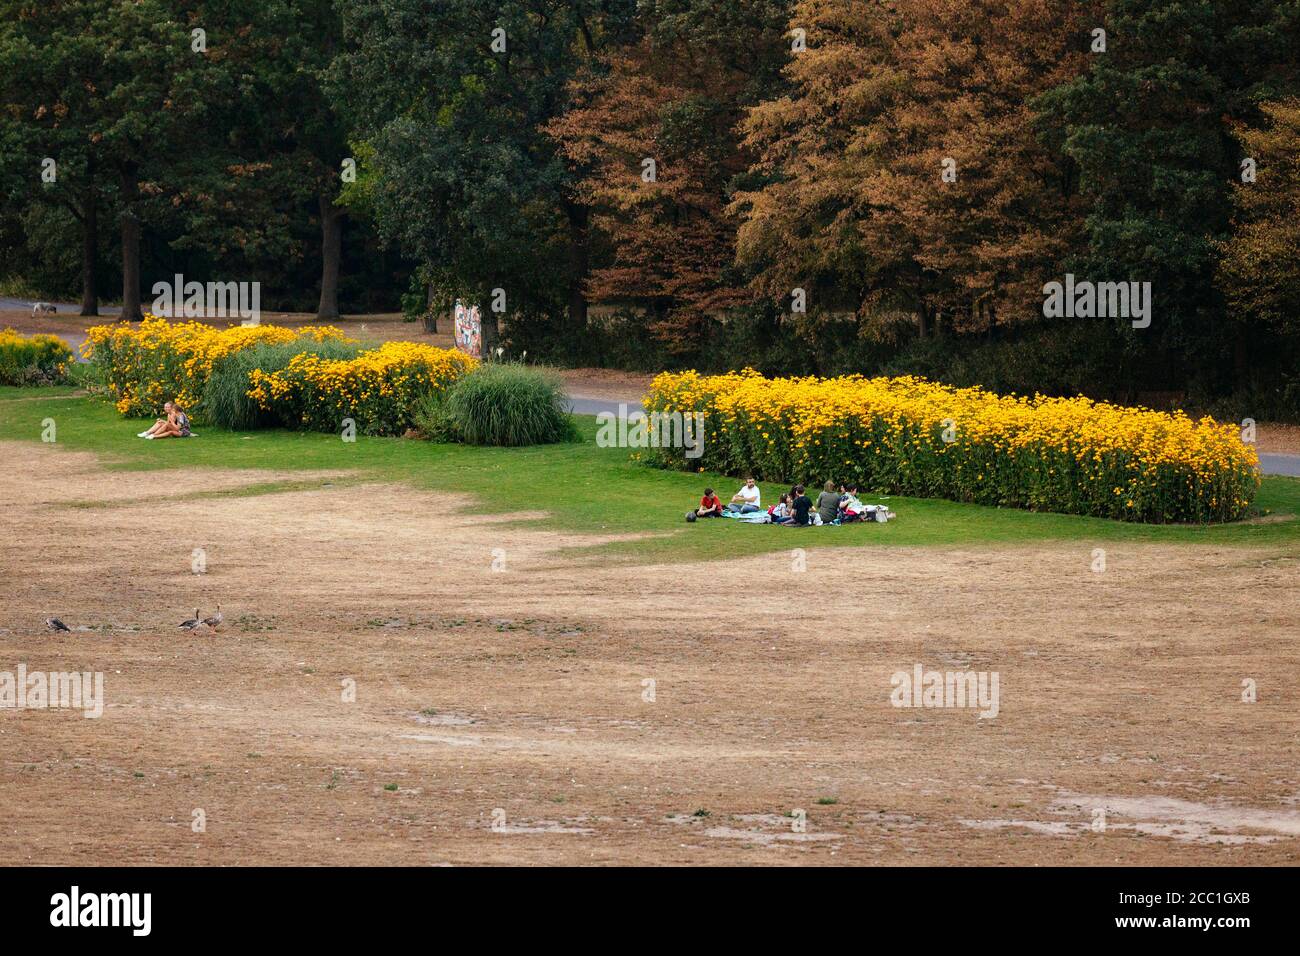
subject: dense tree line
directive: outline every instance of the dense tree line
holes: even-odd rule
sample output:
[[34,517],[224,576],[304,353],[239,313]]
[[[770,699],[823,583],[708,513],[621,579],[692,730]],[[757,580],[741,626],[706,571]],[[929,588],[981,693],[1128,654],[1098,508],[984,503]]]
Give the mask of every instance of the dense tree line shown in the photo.
[[[102,296],[121,299],[126,316],[137,316],[152,281],[181,273],[190,278],[259,281],[270,291],[269,306],[305,308],[301,288],[317,291],[321,318],[336,317],[345,207],[340,204],[342,161],[348,154],[347,129],[324,90],[323,76],[342,44],[342,21],[330,0],[13,0],[0,3],[0,250],[6,258],[4,273],[50,295],[68,294],[78,276],[83,314],[94,314]],[[402,264],[362,236],[350,260],[360,275],[384,287],[401,280]],[[357,307],[370,301],[357,293]]]
[[[485,337],[540,356],[633,365],[758,366],[780,372],[915,371],[956,382],[1126,398],[1162,391],[1263,416],[1300,411],[1300,152],[1300,0],[399,0],[52,0],[0,3],[0,192],[7,271],[41,284],[78,275],[86,308],[104,291],[130,298],[141,272],[205,271],[258,278],[298,308],[309,289],[322,317],[353,309],[406,300],[438,311],[459,295],[484,305]],[[1151,320],[1046,317],[1043,286],[1069,275],[1091,283],[1151,283]],[[44,158],[57,158],[58,182],[40,182]],[[205,31],[206,50],[194,52],[194,30]]]

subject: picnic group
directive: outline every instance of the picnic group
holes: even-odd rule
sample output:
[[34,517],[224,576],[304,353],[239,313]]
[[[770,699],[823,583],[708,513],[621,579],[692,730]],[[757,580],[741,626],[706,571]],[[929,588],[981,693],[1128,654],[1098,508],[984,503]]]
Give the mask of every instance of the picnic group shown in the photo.
[[859,498],[859,487],[855,484],[838,484],[828,480],[814,502],[802,484],[796,484],[775,503],[763,509],[761,491],[753,477],[746,477],[743,484],[725,505],[712,487],[705,488],[698,507],[686,513],[686,521],[691,522],[708,518],[731,518],[748,523],[780,525],[790,527],[836,525],[862,521],[885,522],[897,516],[884,505],[864,504]]

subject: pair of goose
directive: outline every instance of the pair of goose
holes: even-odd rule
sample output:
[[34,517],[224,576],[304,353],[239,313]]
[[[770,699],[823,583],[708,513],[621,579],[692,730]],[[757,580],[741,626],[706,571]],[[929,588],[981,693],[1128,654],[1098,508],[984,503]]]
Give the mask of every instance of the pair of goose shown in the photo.
[[191,631],[202,625],[214,630],[223,622],[223,617],[220,604],[218,604],[216,613],[212,616],[207,618],[201,618],[199,609],[195,609],[194,618],[182,622],[177,626],[181,629]]
[[[185,621],[177,626],[181,629],[191,631],[201,625],[205,626],[211,629],[216,629],[224,620],[220,604],[218,604],[216,612],[213,616],[201,619],[199,609],[195,608],[195,617]],[[71,632],[71,629],[63,621],[56,617],[46,618],[46,623],[50,630],[57,632]]]

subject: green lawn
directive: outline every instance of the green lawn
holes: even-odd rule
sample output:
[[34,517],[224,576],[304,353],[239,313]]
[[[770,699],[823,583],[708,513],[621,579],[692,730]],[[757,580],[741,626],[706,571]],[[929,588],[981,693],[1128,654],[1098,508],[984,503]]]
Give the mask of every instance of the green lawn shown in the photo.
[[[122,419],[108,403],[77,396],[68,388],[24,389],[0,388],[0,440],[40,440],[43,419],[54,418],[61,447],[97,453],[107,467],[134,470],[205,467],[289,470],[356,469],[358,480],[376,478],[408,482],[412,487],[475,493],[484,511],[543,510],[552,515],[538,526],[594,533],[652,533],[654,537],[597,547],[591,556],[602,561],[616,554],[644,561],[701,559],[767,552],[799,546],[968,545],[1076,540],[1083,542],[1131,541],[1295,548],[1300,542],[1300,479],[1267,478],[1256,503],[1262,519],[1219,526],[1155,526],[900,497],[888,499],[899,520],[890,523],[799,529],[745,525],[724,520],[685,524],[683,514],[697,502],[704,485],[714,485],[726,500],[739,482],[733,477],[663,471],[630,461],[627,450],[597,448],[595,418],[579,417],[581,443],[518,449],[495,449],[365,437],[346,444],[336,436],[278,431],[235,433],[200,426],[197,440],[145,442],[134,437],[148,422]],[[300,481],[260,483],[238,494],[263,494],[319,485],[306,473]],[[770,483],[763,488],[765,504],[781,489]],[[85,500],[75,505],[94,508],[97,503]]]

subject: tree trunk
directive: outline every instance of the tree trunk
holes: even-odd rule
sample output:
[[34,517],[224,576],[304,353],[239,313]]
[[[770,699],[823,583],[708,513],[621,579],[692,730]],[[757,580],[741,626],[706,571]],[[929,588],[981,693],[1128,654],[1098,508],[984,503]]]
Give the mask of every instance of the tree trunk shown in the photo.
[[83,207],[82,299],[80,313],[84,316],[98,316],[97,269],[97,202],[93,184],[86,191]]
[[480,311],[481,321],[481,358],[486,359],[492,356],[499,341],[499,317],[497,313],[488,308]]
[[1247,338],[1248,326],[1240,326],[1234,339],[1233,354],[1234,383],[1237,390],[1244,391],[1249,383],[1250,363],[1250,350]]
[[140,282],[140,251],[141,225],[137,211],[138,189],[138,171],[134,164],[129,164],[123,170],[121,177],[122,198],[124,209],[121,225],[121,240],[123,263],[122,319],[136,322],[142,318]]
[[435,310],[436,299],[435,284],[429,281],[427,289],[426,302],[426,308],[422,319],[424,331],[430,334],[436,334],[438,330],[437,323],[437,314]]
[[585,332],[588,322],[588,304],[584,288],[589,270],[589,212],[586,206],[570,202],[566,207],[569,223],[569,247],[568,251],[569,283],[568,324],[570,331]]
[[322,273],[320,297],[317,316],[318,321],[334,321],[339,319],[338,300],[338,284],[341,256],[343,210],[335,207],[329,196],[322,192],[319,197],[322,238]]

